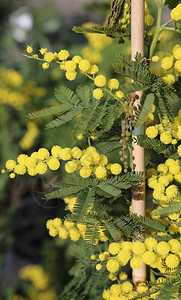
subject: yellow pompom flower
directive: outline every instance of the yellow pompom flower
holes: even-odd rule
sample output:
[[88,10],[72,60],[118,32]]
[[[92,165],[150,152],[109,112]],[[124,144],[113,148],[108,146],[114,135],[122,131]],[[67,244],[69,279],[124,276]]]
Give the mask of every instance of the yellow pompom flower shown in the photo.
[[160,176],[158,179],[158,183],[160,183],[164,185],[165,187],[169,185],[170,181],[168,176],[166,175],[162,175],[164,176]]
[[42,175],[46,173],[47,169],[47,165],[45,163],[41,162],[37,164],[36,169],[37,173],[41,174]]
[[91,255],[91,260],[96,260],[96,256],[95,255]]
[[43,69],[48,69],[49,67],[49,63],[45,62],[47,63],[43,63],[42,66]]
[[181,59],[180,59],[176,61],[174,65],[175,72],[176,70],[179,74],[181,71]]
[[80,172],[80,176],[84,178],[86,178],[90,177],[92,172],[92,168],[82,167],[79,172]]
[[65,165],[65,169],[67,173],[72,173],[76,171],[79,167],[80,165],[78,161],[74,160],[70,161],[68,161]]
[[114,273],[118,271],[119,269],[119,263],[116,259],[112,258],[113,259],[109,259],[106,265],[107,270],[112,273]]
[[119,262],[121,266],[125,266],[127,264],[130,259],[132,254],[131,253],[129,250],[130,249],[121,249],[118,253],[116,257],[116,258]]
[[151,137],[151,139],[156,137],[158,134],[158,130],[154,127],[156,126],[149,126],[146,130],[146,134],[150,139]]
[[118,89],[119,87],[119,81],[118,80],[113,78],[114,79],[110,79],[108,82],[108,86],[110,90],[114,89]]
[[41,54],[44,55],[47,53],[47,48],[41,48],[40,51]]
[[169,244],[167,242],[163,241],[162,241],[158,243],[156,249],[157,253],[163,258],[165,258],[168,254],[170,250]]
[[122,286],[122,292],[125,293],[131,293],[133,290],[133,285],[128,281],[127,281],[123,283]]
[[47,164],[50,170],[55,170],[59,169],[60,165],[60,163],[58,159],[56,158],[50,157],[52,158],[50,158],[47,160]]
[[178,21],[181,20],[181,3],[179,4],[173,9],[172,10],[170,15],[171,17],[174,21]]
[[59,61],[60,60],[66,60],[70,55],[68,51],[66,50],[61,50],[58,54]]
[[172,50],[173,56],[174,54],[175,59],[180,60],[181,58],[181,45],[180,44],[176,44]]
[[145,239],[144,243],[146,247],[147,250],[152,251],[156,249],[157,244],[157,240],[153,239],[155,238],[149,237]]
[[96,86],[101,87],[105,86],[106,82],[106,80],[105,76],[101,75],[99,75],[95,77],[94,82]]
[[169,247],[170,245],[170,250],[172,253],[176,253],[180,251],[181,246],[179,241],[175,239],[172,239],[168,241]]
[[97,65],[93,64],[95,65],[91,65],[88,71],[87,71],[89,74],[94,75],[97,73],[98,73],[99,69]]
[[121,245],[122,244],[114,242],[110,244],[108,249],[109,253],[115,255],[119,252]]
[[171,54],[166,54],[168,55],[164,57],[161,62],[161,67],[165,70],[169,70],[173,65],[173,55]]
[[112,174],[117,175],[121,173],[122,171],[122,166],[120,164],[116,163],[115,164],[111,164],[110,170]]
[[117,91],[115,94],[115,95],[118,99],[122,99],[124,96],[123,92],[121,91]]
[[14,169],[14,173],[15,173],[19,175],[24,175],[26,172],[26,167],[22,164],[17,164]]
[[27,170],[27,173],[31,176],[36,176],[38,173],[36,168],[31,168],[30,166]]
[[64,69],[68,72],[74,72],[76,68],[76,63],[74,61],[70,60],[68,61],[66,61],[64,65]]
[[59,154],[61,159],[64,160],[70,160],[72,158],[71,149],[69,148],[63,148],[65,149],[61,149]]
[[53,61],[54,59],[54,54],[51,52],[47,52],[44,56],[45,61],[49,63]]
[[76,64],[80,64],[78,63],[83,59],[79,56],[75,56],[72,58],[72,62],[73,60]]
[[103,97],[103,93],[102,89],[98,88],[97,88],[93,90],[93,97],[98,100],[102,98]]
[[139,256],[136,256],[132,257],[130,261],[130,265],[132,269],[140,269],[142,267],[143,261],[141,257]]
[[139,241],[138,241],[134,243],[133,246],[133,250],[134,254],[139,255],[141,255],[146,251],[144,243],[143,243]]
[[99,262],[96,266],[96,270],[98,271],[102,269],[102,266]]
[[78,228],[72,227],[74,228],[70,228],[69,231],[69,235],[71,239],[71,240],[75,241],[79,240],[80,236],[80,234],[78,230],[76,229]]
[[62,149],[60,146],[56,145],[52,147],[51,152],[51,153],[54,158],[59,158],[60,156],[60,152]]
[[80,150],[78,147],[73,147],[71,150],[72,157],[76,159],[77,159],[81,158],[82,154],[81,148]]
[[14,170],[14,169],[16,165],[16,161],[14,160],[8,160],[5,165],[8,170]]
[[65,220],[64,223],[64,225],[67,230],[74,227],[74,222],[67,220]]
[[82,59],[79,63],[79,69],[83,72],[87,72],[89,70],[90,66],[90,62],[86,59]]
[[167,266],[167,267],[171,268],[175,268],[178,267],[179,263],[180,263],[180,259],[177,255],[171,254],[170,254],[166,257],[165,262]]
[[159,61],[159,56],[153,56],[152,58],[152,62],[156,62]]
[[176,197],[179,191],[177,186],[175,185],[170,185],[168,188],[167,187],[165,192],[169,199],[172,199]]
[[162,76],[163,81],[169,85],[173,85],[175,83],[175,79],[174,75],[170,74],[166,74],[163,78]]
[[27,46],[26,50],[27,52],[27,53],[31,54],[33,52],[33,48],[31,46]]
[[100,166],[96,168],[95,173],[95,174],[98,179],[102,179],[107,175],[107,171],[105,167],[101,166]]
[[101,154],[100,157],[99,163],[102,167],[103,166],[107,165],[108,161],[108,159],[105,155]]
[[67,239],[69,232],[62,226],[61,228],[60,226],[58,233],[59,237],[63,239]]
[[70,81],[71,81],[75,80],[77,73],[78,72],[72,71],[67,71],[65,74],[66,78]]
[[49,158],[49,154],[50,155],[48,150],[45,148],[40,148],[37,153],[38,159],[43,160]]
[[12,179],[14,179],[16,175],[14,174],[16,173],[12,173],[8,176]]
[[19,164],[23,164],[26,165],[26,161],[28,157],[28,156],[24,154],[20,154],[17,158],[17,160]]
[[122,271],[119,275],[119,280],[126,280],[128,277],[127,273],[123,272]]
[[155,262],[156,258],[156,256],[154,252],[150,251],[145,251],[142,257],[143,260],[145,264],[150,265],[151,265]]

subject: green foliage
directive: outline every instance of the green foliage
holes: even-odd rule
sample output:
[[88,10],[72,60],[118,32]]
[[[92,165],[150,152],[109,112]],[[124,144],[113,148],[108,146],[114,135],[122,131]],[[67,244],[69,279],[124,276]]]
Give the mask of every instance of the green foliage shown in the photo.
[[110,37],[115,38],[119,38],[122,42],[125,38],[130,39],[130,32],[127,30],[122,30],[119,28],[107,28],[103,26],[97,24],[90,27],[83,26],[75,26],[73,27],[73,31],[77,33],[94,33],[105,34]]
[[[89,136],[93,135],[96,136],[100,136],[111,129],[114,123],[121,115],[123,111],[122,105],[117,101],[112,99],[108,96],[100,101],[95,101],[92,94],[92,88],[87,86],[79,86],[74,94],[71,90],[64,87],[59,87],[61,88],[55,90],[55,95],[58,101],[63,104],[29,114],[28,117],[30,119],[40,118],[44,118],[48,116],[53,116],[57,114],[62,114],[52,121],[49,122],[46,126],[47,129],[52,129],[64,125],[68,123],[74,119],[75,125],[71,132],[75,135],[82,134]],[[79,118],[75,118],[79,115]]]
[[[175,90],[172,86],[168,85],[159,77],[150,73],[148,65],[143,63],[142,60],[140,62],[140,57],[138,54],[135,58],[135,61],[133,61],[129,58],[121,54],[119,58],[119,64],[114,64],[115,73],[116,72],[129,78],[142,85],[142,89],[140,86],[139,90],[145,90],[147,94],[154,94],[154,102],[159,118],[161,121],[166,117],[172,122],[174,117],[173,110],[170,103],[178,101],[178,97]],[[142,111],[142,106],[139,110]],[[142,101],[142,105],[145,103]],[[144,111],[142,114],[144,115]],[[139,116],[136,117],[139,118]]]
[[180,213],[181,211],[181,202],[177,202],[179,203],[174,203],[169,205],[169,206],[161,208],[159,208],[151,213],[154,215],[158,215],[162,216],[174,213]]
[[146,120],[148,116],[149,112],[150,114],[153,108],[154,98],[154,94],[152,93],[145,95],[144,93],[141,99],[142,107],[141,105],[139,106],[137,112],[136,110],[136,115],[137,117],[135,121],[135,126],[138,127],[143,124]]
[[148,138],[143,135],[138,135],[137,138],[138,144],[146,149],[151,149],[155,151],[155,152],[159,154],[163,154],[165,157],[169,157],[173,155],[172,154],[176,152],[176,147],[174,145],[170,145],[168,146],[162,143],[160,140],[156,139],[152,139]]
[[93,251],[101,251],[106,248],[98,246],[94,246],[94,250],[92,248],[86,249],[82,247],[77,248],[76,262],[74,266],[70,271],[70,275],[74,277],[72,279],[66,286],[59,299],[64,300],[84,300],[88,299],[93,300],[97,300],[101,299],[102,291],[104,287],[108,280],[107,272],[104,267],[98,272],[95,267],[97,261],[91,261],[90,257]]
[[[45,199],[47,200],[64,197],[77,195],[80,192],[84,190],[93,189],[96,193],[105,197],[106,198],[117,197],[121,195],[121,190],[125,190],[129,189],[134,186],[137,186],[139,181],[143,180],[143,176],[139,173],[135,173],[129,172],[125,174],[117,176],[114,176],[106,181],[101,181],[94,179],[87,178],[85,179],[80,177],[77,173],[72,174],[68,174],[61,182],[48,186],[51,188],[56,188],[57,190],[49,193],[45,195]],[[82,203],[83,198],[80,202]],[[77,203],[76,205],[78,205],[78,201]]]

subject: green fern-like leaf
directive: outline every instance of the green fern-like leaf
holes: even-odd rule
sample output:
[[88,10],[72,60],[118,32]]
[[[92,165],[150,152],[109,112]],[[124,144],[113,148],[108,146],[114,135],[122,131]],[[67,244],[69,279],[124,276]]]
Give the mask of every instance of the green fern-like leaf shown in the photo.
[[166,207],[160,208],[152,212],[153,215],[158,215],[162,216],[174,213],[180,213],[181,211],[181,202],[177,203],[170,204],[170,205]]
[[138,135],[137,137],[137,141],[140,146],[145,148],[146,149],[151,149],[158,153],[158,154],[162,154],[167,157],[170,157],[176,151],[176,147],[173,145],[168,146],[164,144],[159,140],[155,139],[151,139],[146,137],[143,135]]
[[152,111],[154,100],[154,94],[152,93],[148,94],[147,94],[144,100],[144,103],[142,107],[141,106],[141,111],[137,113],[136,121],[135,126],[138,127],[143,124],[146,120],[148,116],[148,114]]
[[80,192],[76,200],[76,203],[74,205],[73,212],[74,216],[76,216],[80,219],[82,219],[86,214],[88,210],[90,210],[95,200],[95,189],[91,188],[87,190],[85,190]]
[[80,104],[79,106],[75,107],[68,112],[61,116],[50,122],[46,125],[46,129],[51,129],[62,126],[63,125],[67,123],[73,119],[80,113],[82,112],[83,108]]
[[72,105],[68,103],[64,103],[66,104],[63,104],[56,106],[43,109],[42,110],[31,113],[30,112],[27,116],[28,119],[30,119],[44,118],[58,114],[67,112],[68,111],[72,108]]
[[54,94],[57,100],[61,103],[67,103],[77,105],[79,101],[78,100],[75,93],[73,91],[66,87],[62,86],[58,87],[60,88],[56,88],[55,87]]

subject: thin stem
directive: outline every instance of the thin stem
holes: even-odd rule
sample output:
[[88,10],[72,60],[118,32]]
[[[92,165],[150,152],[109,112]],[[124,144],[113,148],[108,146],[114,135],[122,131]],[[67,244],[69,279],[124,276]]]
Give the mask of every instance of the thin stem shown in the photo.
[[174,21],[172,19],[166,22],[166,23],[161,26],[161,27],[165,27],[166,26],[172,22]]
[[161,21],[163,9],[164,3],[160,3],[162,4],[158,4],[158,8],[157,21],[155,34],[151,45],[150,50],[149,58],[151,59],[153,55],[153,53],[157,44],[158,39],[161,31]]

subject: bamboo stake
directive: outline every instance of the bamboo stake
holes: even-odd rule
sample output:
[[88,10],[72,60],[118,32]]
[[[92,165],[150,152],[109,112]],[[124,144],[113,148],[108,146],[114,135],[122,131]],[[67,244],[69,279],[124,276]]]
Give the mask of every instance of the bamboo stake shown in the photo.
[[[135,56],[137,52],[144,56],[144,0],[131,0],[131,56],[132,60],[135,60]],[[143,216],[145,215],[145,182],[141,182],[139,186],[132,190],[132,213]],[[144,148],[140,147],[136,143],[132,143],[132,171],[140,171],[145,175],[144,154]],[[146,266],[147,265],[143,264],[142,268],[133,270],[132,276],[135,287],[140,282],[146,282]],[[139,91],[135,94],[139,96],[139,99],[135,99],[134,106],[138,106],[142,94],[143,93]],[[144,127],[142,126],[141,128],[137,129],[137,133],[143,133]],[[136,133],[133,129],[133,139]]]

